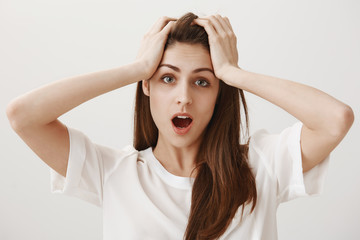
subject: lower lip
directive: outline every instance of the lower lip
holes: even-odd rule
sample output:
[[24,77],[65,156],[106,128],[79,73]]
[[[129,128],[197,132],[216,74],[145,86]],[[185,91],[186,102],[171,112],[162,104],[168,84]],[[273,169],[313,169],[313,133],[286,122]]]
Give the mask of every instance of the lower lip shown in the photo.
[[180,135],[184,135],[191,129],[193,122],[193,121],[185,128],[177,128],[173,123],[172,121],[172,124],[173,128],[176,134]]

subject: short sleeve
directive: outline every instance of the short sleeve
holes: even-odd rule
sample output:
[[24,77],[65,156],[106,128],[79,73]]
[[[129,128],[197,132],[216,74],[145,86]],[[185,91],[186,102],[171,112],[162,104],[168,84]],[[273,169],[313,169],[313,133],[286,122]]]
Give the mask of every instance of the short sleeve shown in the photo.
[[257,151],[261,152],[265,162],[264,163],[270,175],[276,180],[277,190],[277,199],[278,203],[286,202],[299,197],[315,195],[322,193],[329,163],[330,155],[323,161],[310,170],[303,174],[301,148],[300,141],[301,131],[303,124],[298,122],[290,127],[285,129],[279,134],[270,134],[263,130],[256,132],[252,137],[253,144]]
[[103,169],[103,164],[98,145],[91,142],[89,138],[79,131],[68,127],[70,143],[70,149],[67,169],[66,178],[56,172],[52,169],[50,169],[51,186],[51,192],[63,194],[76,197],[101,207],[102,203]]

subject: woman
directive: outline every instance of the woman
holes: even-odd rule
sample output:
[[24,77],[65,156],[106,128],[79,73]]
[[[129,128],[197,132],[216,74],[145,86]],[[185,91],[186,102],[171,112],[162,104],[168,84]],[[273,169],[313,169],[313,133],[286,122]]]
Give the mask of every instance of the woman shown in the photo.
[[[249,72],[239,68],[235,36],[228,19],[218,15],[200,18],[190,13],[177,20],[165,17],[159,19],[145,36],[135,62],[117,68],[58,81],[23,95],[12,101],[7,108],[7,114],[13,128],[41,159],[51,167],[52,191],[79,197],[103,208],[104,239],[276,239],[276,209],[280,203],[302,196],[320,192],[330,153],[344,137],[352,125],[354,116],[350,107],[316,89],[290,81]],[[63,125],[57,118],[68,111],[86,101],[102,94],[138,81],[135,112],[135,128],[134,147],[126,147],[121,150],[112,149],[93,143],[81,132]],[[300,121],[277,135],[271,135],[259,130],[245,144],[240,144],[240,134],[246,135],[247,127],[241,130],[240,104],[244,107],[245,127],[247,123],[247,110],[243,90],[250,92],[263,98],[286,110]]]

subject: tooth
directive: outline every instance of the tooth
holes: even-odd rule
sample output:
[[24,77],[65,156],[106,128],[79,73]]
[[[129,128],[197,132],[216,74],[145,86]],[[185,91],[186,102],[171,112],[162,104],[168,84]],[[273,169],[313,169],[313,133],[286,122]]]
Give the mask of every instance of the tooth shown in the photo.
[[184,119],[188,118],[190,117],[184,116],[176,116],[179,118]]

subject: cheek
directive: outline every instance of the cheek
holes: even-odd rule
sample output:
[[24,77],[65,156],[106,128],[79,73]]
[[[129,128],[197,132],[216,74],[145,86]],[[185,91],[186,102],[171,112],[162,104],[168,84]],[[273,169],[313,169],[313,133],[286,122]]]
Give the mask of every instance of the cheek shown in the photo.
[[212,95],[208,95],[202,96],[197,99],[196,98],[197,104],[197,110],[198,116],[201,116],[202,118],[202,122],[207,125],[211,118],[212,117],[215,106],[216,100],[216,94],[215,96],[211,94]]
[[210,111],[212,112],[215,106],[216,101],[217,97],[217,92],[213,91],[214,92],[210,92],[201,96],[200,95],[198,101],[203,107],[204,111]]
[[158,88],[152,87],[150,93],[150,104],[154,105],[153,106],[158,108],[159,107],[163,106],[167,103],[169,102],[169,96],[170,98],[168,91],[164,91],[162,88]]
[[168,115],[168,104],[170,101],[168,94],[165,93],[167,92],[159,91],[158,89],[152,88],[150,92],[150,107],[151,113],[155,123],[158,127],[160,123],[168,119],[167,113]]

